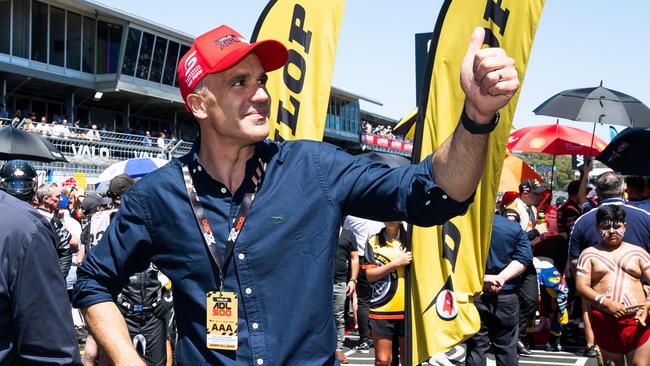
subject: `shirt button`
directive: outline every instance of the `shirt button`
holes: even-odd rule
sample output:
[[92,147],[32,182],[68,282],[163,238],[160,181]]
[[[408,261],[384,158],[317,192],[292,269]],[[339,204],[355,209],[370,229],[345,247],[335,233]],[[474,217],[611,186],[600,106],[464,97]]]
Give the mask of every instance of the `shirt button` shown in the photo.
[[430,205],[431,201],[429,200],[428,199],[425,203],[426,206]]
[[198,171],[202,171],[202,166],[200,165],[197,166]]
[[226,188],[221,188],[221,193],[225,194],[227,192]]
[[250,295],[252,293],[252,289],[250,288],[246,288],[245,291],[246,294]]
[[255,331],[256,330],[259,328],[259,324],[255,322],[253,324],[252,322],[252,327]]
[[443,194],[442,197],[443,199],[447,199],[449,197],[445,194]]
[[238,259],[240,260],[244,260],[245,256],[245,254],[241,253],[238,254]]
[[258,365],[262,365],[264,362],[265,361],[261,358],[259,358],[258,360],[257,358],[257,363]]

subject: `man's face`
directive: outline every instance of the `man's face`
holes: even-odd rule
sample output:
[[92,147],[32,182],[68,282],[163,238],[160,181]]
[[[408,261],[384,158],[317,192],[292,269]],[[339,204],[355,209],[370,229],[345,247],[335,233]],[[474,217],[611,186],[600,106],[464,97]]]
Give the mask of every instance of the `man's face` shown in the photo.
[[537,205],[540,203],[542,196],[541,194],[533,192],[534,191],[530,191],[528,192],[524,192],[521,197],[525,204],[529,206]]
[[626,228],[626,224],[621,222],[604,221],[596,225],[602,240],[605,245],[613,246],[617,246],[622,243]]
[[270,107],[270,97],[266,89],[267,76],[256,54],[250,54],[236,65],[225,71],[205,76],[208,80],[208,92],[203,96],[206,107],[206,125],[202,125],[202,129],[209,129],[220,137],[220,143],[231,143],[249,145],[263,140],[268,136],[269,130],[268,118]]
[[54,189],[50,195],[48,195],[44,196],[43,201],[43,206],[50,212],[57,212],[60,199],[60,192],[58,189]]

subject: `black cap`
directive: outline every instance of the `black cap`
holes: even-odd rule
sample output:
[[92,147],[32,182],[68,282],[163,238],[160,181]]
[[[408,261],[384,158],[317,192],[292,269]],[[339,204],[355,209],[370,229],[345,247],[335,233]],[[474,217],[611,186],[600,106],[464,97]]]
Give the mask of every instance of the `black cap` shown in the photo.
[[126,174],[120,174],[112,179],[110,182],[108,192],[109,192],[116,197],[120,197],[124,195],[128,190],[135,182],[131,177]]
[[80,206],[86,216],[90,214],[95,212],[99,207],[110,204],[112,202],[110,198],[103,197],[96,193],[92,193],[86,195],[82,202]]
[[519,186],[519,192],[521,193],[528,192],[539,193],[537,194],[542,193],[547,190],[547,188],[546,184],[540,182],[536,179],[527,179],[523,181],[522,181]]

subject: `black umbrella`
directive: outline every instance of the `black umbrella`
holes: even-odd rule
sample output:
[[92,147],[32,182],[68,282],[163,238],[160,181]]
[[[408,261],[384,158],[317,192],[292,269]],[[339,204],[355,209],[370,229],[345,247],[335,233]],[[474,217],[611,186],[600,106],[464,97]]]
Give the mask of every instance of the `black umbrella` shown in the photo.
[[43,137],[12,127],[4,127],[0,129],[0,160],[11,160],[18,159],[47,162],[59,161],[68,162],[57,148]]
[[602,81],[600,87],[565,90],[548,99],[534,110],[535,114],[555,117],[584,122],[595,122],[633,127],[650,127],[650,108],[635,98],[623,93],[602,87]]
[[376,152],[370,152],[362,154],[356,156],[362,158],[366,158],[376,162],[384,164],[392,168],[409,165],[412,164],[408,158],[398,155],[390,153]]
[[634,128],[627,128],[617,135],[610,143],[596,158],[612,169],[626,175],[635,175],[650,176],[650,163],[648,163],[648,156],[650,156],[650,129]]

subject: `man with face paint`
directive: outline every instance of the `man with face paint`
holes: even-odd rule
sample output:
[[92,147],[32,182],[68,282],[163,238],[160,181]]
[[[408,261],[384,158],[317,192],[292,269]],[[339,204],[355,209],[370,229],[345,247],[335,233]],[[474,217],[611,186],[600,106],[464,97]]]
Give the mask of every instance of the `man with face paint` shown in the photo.
[[576,286],[577,290],[591,306],[591,321],[596,343],[600,347],[607,364],[624,365],[647,365],[650,358],[650,328],[648,323],[648,311],[650,307],[650,298],[645,293],[641,280],[650,281],[650,255],[646,250],[623,241],[626,231],[626,212],[622,207],[615,205],[604,205],[597,210],[595,227],[601,238],[600,243],[583,251],[578,260]]
[[[624,189],[622,176],[614,172],[607,172],[598,176],[596,180],[596,192],[601,201],[598,207],[616,205],[625,211],[626,215],[627,228],[624,235],[623,240],[628,243],[640,246],[647,251],[650,249],[650,216],[646,211],[625,203],[623,197]],[[596,213],[598,208],[593,208],[576,220],[570,235],[569,246],[569,255],[571,271],[575,274],[576,267],[580,254],[586,249],[600,243],[602,239],[596,227]],[[589,313],[589,305],[583,303],[583,318],[586,342],[584,354],[591,357],[595,356],[594,336],[591,327]]]

